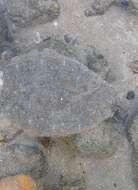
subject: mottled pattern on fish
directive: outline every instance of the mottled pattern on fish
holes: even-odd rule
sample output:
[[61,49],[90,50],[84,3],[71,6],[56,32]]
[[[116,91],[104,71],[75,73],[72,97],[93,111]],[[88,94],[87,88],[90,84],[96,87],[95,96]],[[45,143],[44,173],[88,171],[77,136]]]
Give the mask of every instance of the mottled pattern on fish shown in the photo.
[[16,122],[20,123],[23,129],[32,130],[32,135],[35,131],[37,136],[46,136],[76,133],[90,128],[104,120],[112,116],[112,105],[116,96],[114,91],[111,86],[101,79],[98,75],[91,71],[84,65],[74,59],[71,59],[59,54],[52,50],[45,49],[40,52],[38,50],[34,50],[29,53],[12,59],[10,64],[1,67],[1,71],[0,112]]

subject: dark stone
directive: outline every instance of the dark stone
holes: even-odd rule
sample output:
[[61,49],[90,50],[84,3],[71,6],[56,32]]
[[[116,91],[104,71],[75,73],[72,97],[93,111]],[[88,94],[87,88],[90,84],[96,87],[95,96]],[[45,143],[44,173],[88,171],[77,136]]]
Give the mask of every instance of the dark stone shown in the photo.
[[116,188],[117,188],[117,184],[115,183],[112,185]]
[[135,92],[133,91],[129,91],[127,94],[126,98],[129,100],[131,100],[135,98]]
[[123,8],[127,8],[129,5],[129,0],[121,0],[121,5]]
[[65,36],[64,34],[64,39],[66,43],[70,43],[72,40],[72,39],[67,33]]

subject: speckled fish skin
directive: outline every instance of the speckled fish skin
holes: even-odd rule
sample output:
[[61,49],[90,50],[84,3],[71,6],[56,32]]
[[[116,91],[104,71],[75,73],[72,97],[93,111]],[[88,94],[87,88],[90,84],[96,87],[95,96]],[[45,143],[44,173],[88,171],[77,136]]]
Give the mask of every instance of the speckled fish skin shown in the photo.
[[84,130],[89,129],[104,120],[112,116],[112,105],[115,100],[116,95],[112,87],[85,66],[79,62],[59,54],[52,50],[45,49],[41,51],[34,50],[24,55],[13,58],[9,64],[0,68],[2,75],[3,85],[1,88],[0,97],[0,112],[16,122],[20,123],[22,129],[28,131],[30,135],[39,136],[45,136],[62,135],[74,133],[79,133]]

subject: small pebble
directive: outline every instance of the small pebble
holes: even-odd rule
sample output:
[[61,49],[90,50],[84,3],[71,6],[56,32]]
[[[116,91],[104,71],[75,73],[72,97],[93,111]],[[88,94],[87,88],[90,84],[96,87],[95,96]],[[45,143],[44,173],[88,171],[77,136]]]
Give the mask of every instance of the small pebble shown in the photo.
[[72,41],[72,37],[70,37],[67,33],[65,36],[64,34],[64,39],[66,43],[70,43]]
[[116,188],[117,188],[117,184],[115,183],[112,185]]
[[72,45],[76,45],[77,44],[78,45],[79,44],[79,40],[78,37],[71,37],[71,36],[67,34],[65,35],[64,36],[64,41],[69,44],[70,42]]
[[35,35],[35,36],[34,40],[36,44],[38,44],[42,41],[41,37],[40,32],[36,32]]
[[88,17],[92,16],[93,14],[92,10],[87,9],[87,10],[84,11],[85,16]]
[[125,8],[127,8],[129,5],[129,0],[121,0],[121,6]]
[[131,100],[135,98],[135,94],[134,91],[129,91],[127,94],[126,98],[129,100]]

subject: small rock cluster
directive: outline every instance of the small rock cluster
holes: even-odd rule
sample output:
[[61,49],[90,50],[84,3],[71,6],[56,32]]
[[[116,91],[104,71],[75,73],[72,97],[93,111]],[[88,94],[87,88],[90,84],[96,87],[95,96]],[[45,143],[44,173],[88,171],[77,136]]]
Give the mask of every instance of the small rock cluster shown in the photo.
[[130,11],[132,13],[137,15],[138,13],[138,4],[137,0],[94,0],[91,4],[91,8],[86,10],[85,9],[85,14],[87,17],[97,15],[101,15],[105,13],[112,5],[116,5],[122,8],[123,9]]

